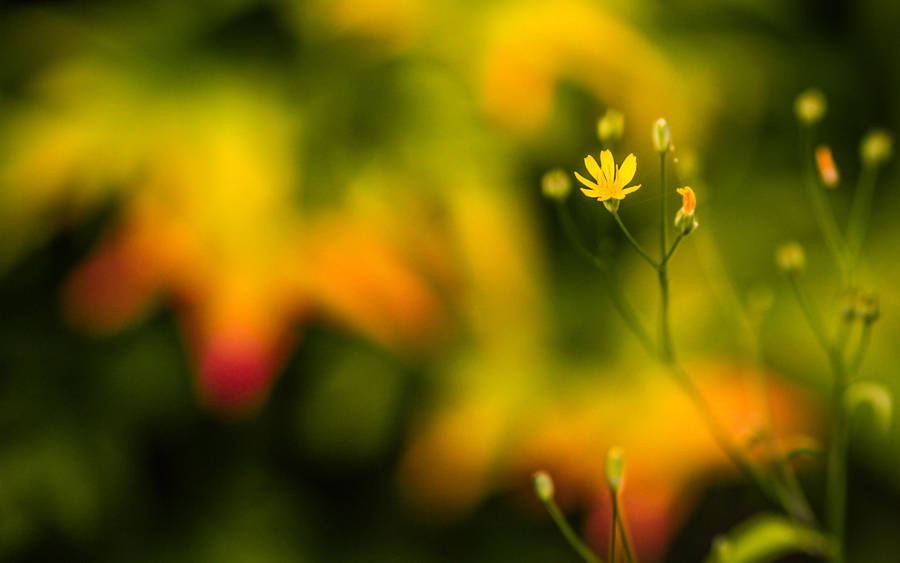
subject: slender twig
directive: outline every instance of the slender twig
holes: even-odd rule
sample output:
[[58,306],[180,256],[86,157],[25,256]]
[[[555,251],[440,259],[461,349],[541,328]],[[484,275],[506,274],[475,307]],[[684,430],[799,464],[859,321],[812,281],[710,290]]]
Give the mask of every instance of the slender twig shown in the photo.
[[851,207],[846,235],[848,268],[852,274],[858,262],[871,210],[872,200],[876,183],[877,171],[875,166],[864,164],[861,171]]
[[[628,563],[633,563],[635,559],[630,543],[630,540],[626,528],[626,517],[622,508],[618,508],[618,527],[620,540]],[[615,500],[613,501],[617,503],[619,501]]]
[[628,240],[635,249],[654,269],[658,269],[659,266],[654,259],[649,256],[649,255],[636,240],[627,228],[621,219],[617,211],[615,212],[611,212],[616,222]]
[[618,282],[605,259],[590,252],[581,240],[568,207],[562,202],[557,202],[557,212],[565,233],[573,245],[582,257],[595,266],[602,273],[607,286],[608,294],[617,312],[648,353],[653,356],[657,355],[657,348],[641,323],[636,313],[627,301]]
[[679,244],[684,237],[680,232],[676,237],[673,243],[668,252],[665,256],[662,263],[666,265],[673,255]]
[[552,498],[543,502],[546,508],[560,531],[574,551],[580,555],[585,562],[592,563],[603,563],[601,559],[581,540],[568,523],[558,506]]
[[611,563],[615,563],[616,559],[616,553],[615,549],[616,545],[616,534],[618,526],[619,511],[618,508],[618,501],[616,492],[612,491],[611,493],[612,497],[612,522],[610,535],[609,552],[609,560]]

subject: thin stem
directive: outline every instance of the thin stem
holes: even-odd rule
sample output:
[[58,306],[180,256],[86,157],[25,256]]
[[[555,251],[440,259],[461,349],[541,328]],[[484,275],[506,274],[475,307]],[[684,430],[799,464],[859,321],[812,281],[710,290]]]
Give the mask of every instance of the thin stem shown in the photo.
[[615,212],[611,212],[616,222],[628,240],[639,254],[655,269],[658,269],[658,265],[641,246],[636,240],[627,228],[621,219],[617,211]]
[[666,265],[673,255],[680,242],[684,238],[683,234],[679,233],[676,237],[671,247],[668,252],[665,256],[662,263]]
[[848,374],[851,377],[857,374],[861,367],[867,351],[871,338],[872,323],[866,321],[863,325],[860,335],[860,339],[855,353],[850,363]]
[[602,563],[602,560],[581,540],[568,523],[561,511],[553,499],[544,502],[549,513],[560,531],[574,551],[580,555],[585,562],[592,563]]
[[832,347],[829,341],[820,316],[809,300],[808,296],[799,282],[796,275],[790,274],[788,278],[797,300],[805,317],[817,340],[824,350],[831,356],[832,354]]
[[673,353],[669,324],[669,294],[666,258],[667,254],[667,204],[666,181],[666,152],[661,152],[660,158],[660,263],[657,269],[661,296],[659,322],[659,346],[663,360],[667,362],[672,361]]
[[636,313],[628,302],[616,278],[610,269],[609,264],[601,257],[594,254],[587,249],[586,245],[582,243],[570,212],[564,202],[557,202],[557,212],[565,233],[573,245],[582,257],[595,266],[602,274],[606,283],[609,296],[615,309],[626,325],[634,334],[641,344],[649,354],[654,356],[658,354],[656,346],[642,325]]
[[609,555],[609,560],[611,563],[615,563],[616,557],[615,546],[616,548],[616,534],[618,526],[618,520],[619,516],[617,495],[615,491],[610,491],[612,498],[612,523],[610,536]]
[[620,507],[618,517],[618,527],[620,539],[628,563],[634,563],[634,556],[626,528],[625,517],[624,512]]
[[876,167],[869,165],[864,165],[861,171],[851,207],[846,236],[848,267],[852,274],[858,261],[863,241],[865,237],[867,224],[871,213],[871,208],[877,175]]
[[813,131],[811,127],[804,127],[802,132],[803,140],[802,144],[805,182],[808,196],[812,204],[813,212],[827,246],[833,255],[844,280],[847,280],[848,271],[844,251],[844,244],[833,213],[816,178],[813,162]]

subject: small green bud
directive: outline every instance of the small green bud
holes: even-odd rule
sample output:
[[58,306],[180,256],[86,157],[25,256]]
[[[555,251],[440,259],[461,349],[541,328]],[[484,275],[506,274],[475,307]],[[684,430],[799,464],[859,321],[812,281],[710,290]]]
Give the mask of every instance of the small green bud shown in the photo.
[[609,108],[606,112],[597,122],[597,134],[600,141],[607,145],[609,145],[621,139],[624,133],[625,125],[625,116],[621,111]]
[[624,473],[624,450],[620,447],[613,447],[608,450],[605,462],[605,476],[608,486],[614,494],[620,489],[623,481]]
[[868,132],[863,138],[860,145],[860,155],[864,164],[871,166],[877,166],[883,164],[891,158],[893,146],[893,138],[886,130],[876,129]]
[[550,199],[563,200],[568,197],[571,190],[571,181],[568,175],[561,168],[556,168],[545,173],[542,178],[541,183],[543,195]]
[[693,213],[686,213],[683,208],[676,213],[674,223],[676,229],[681,235],[686,236],[699,226],[699,224]]
[[819,122],[825,115],[827,108],[827,102],[823,93],[817,89],[807,89],[798,96],[795,101],[794,108],[795,114],[800,122],[806,125],[813,125]]
[[611,213],[615,213],[618,211],[620,204],[620,200],[614,198],[610,198],[602,202],[605,208]]
[[856,313],[859,318],[863,320],[864,323],[871,324],[878,320],[880,316],[880,309],[878,296],[872,292],[862,292],[859,296]]
[[669,150],[671,143],[671,131],[668,123],[664,118],[660,118],[654,123],[652,136],[654,147],[657,152],[664,153]]
[[802,272],[805,267],[805,254],[801,245],[796,242],[790,242],[780,246],[776,252],[776,261],[779,268],[784,272],[790,274],[796,274]]
[[536,495],[541,501],[546,503],[552,501],[554,496],[554,484],[552,479],[546,471],[541,470],[534,473],[532,477]]

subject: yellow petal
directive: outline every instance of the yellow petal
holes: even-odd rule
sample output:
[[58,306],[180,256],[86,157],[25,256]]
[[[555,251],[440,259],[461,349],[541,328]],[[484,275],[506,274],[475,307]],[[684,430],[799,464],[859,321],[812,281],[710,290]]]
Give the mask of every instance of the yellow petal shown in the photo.
[[580,189],[584,195],[591,198],[595,198],[600,197],[598,192],[596,190],[585,188],[580,188]]
[[608,150],[603,150],[600,155],[602,170],[607,182],[613,183],[615,179],[615,162],[612,153]]
[[574,172],[575,177],[583,184],[588,187],[595,190],[599,188],[598,184],[589,180],[585,178],[577,172]]
[[591,155],[587,155],[584,160],[584,163],[589,173],[599,182],[601,178],[601,169],[594,157]]
[[622,191],[618,191],[614,193],[610,196],[618,200],[622,200],[624,199],[626,194]]
[[625,159],[618,171],[616,178],[616,184],[620,187],[624,187],[633,179],[636,172],[636,158],[633,154],[629,154]]
[[621,190],[622,195],[626,195],[638,190],[641,186],[640,184],[638,185],[632,186]]

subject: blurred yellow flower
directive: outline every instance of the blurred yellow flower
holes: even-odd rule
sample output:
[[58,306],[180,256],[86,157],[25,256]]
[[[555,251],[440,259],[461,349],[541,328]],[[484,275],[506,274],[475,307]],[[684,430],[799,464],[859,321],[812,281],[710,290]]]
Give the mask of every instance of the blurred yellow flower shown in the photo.
[[639,189],[641,185],[625,187],[634,177],[636,170],[636,158],[632,153],[627,156],[620,167],[616,166],[612,153],[608,150],[603,150],[600,155],[601,165],[597,163],[593,156],[589,155],[585,157],[584,162],[587,169],[596,182],[588,180],[575,171],[576,178],[588,188],[580,188],[584,194],[601,202],[611,199],[622,200],[626,195]]

